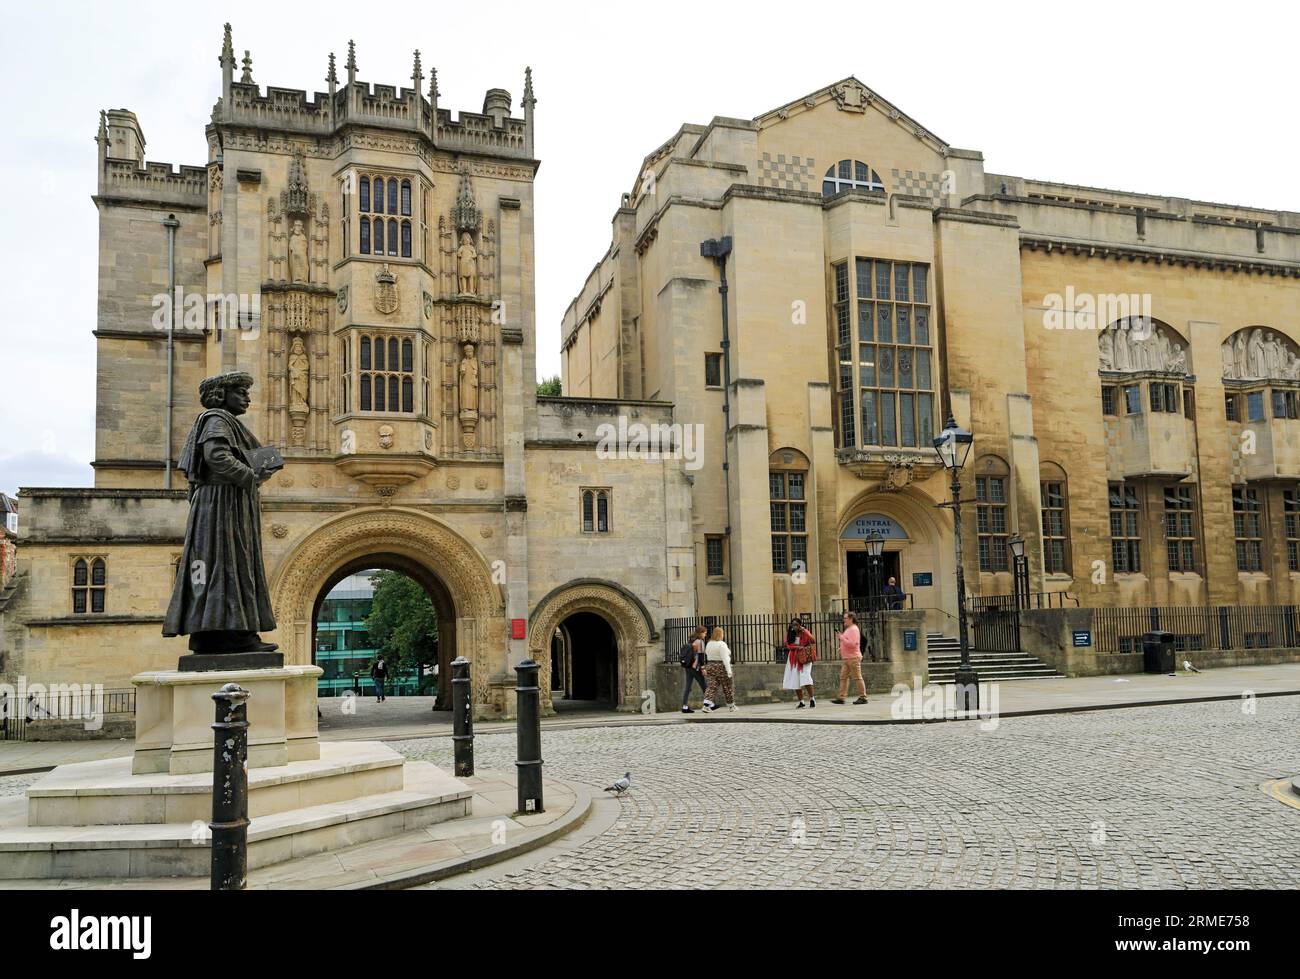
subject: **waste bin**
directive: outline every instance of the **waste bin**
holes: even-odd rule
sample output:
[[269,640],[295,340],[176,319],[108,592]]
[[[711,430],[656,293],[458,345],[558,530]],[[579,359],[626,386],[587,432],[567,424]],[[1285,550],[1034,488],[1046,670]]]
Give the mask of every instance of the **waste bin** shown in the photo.
[[1152,631],[1143,635],[1144,672],[1150,674],[1164,673],[1172,675],[1175,671],[1175,663],[1174,634],[1167,632]]

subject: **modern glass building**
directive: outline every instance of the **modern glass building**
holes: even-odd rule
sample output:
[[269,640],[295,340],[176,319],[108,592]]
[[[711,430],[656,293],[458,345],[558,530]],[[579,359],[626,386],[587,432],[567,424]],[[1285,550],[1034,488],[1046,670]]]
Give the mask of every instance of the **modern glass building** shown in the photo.
[[[356,690],[364,695],[373,695],[374,690],[369,671],[377,653],[370,640],[365,621],[371,612],[373,589],[370,578],[376,571],[368,570],[346,577],[332,589],[321,603],[316,625],[315,646],[315,663],[324,670],[318,685],[319,696],[340,696],[349,690]],[[398,671],[390,660],[387,695],[414,695],[418,688],[418,679],[414,670]]]

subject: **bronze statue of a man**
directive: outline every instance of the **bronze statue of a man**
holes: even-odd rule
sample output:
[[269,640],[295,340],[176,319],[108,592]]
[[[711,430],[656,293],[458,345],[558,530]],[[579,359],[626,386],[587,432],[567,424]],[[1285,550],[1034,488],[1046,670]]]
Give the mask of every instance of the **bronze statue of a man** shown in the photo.
[[202,408],[179,456],[178,467],[188,477],[190,506],[182,556],[163,628],[163,636],[189,635],[189,649],[196,654],[270,653],[279,647],[261,641],[259,633],[276,628],[262,558],[259,495],[259,486],[284,464],[275,449],[263,449],[237,417],[249,410],[252,376],[237,371],[207,378],[199,385]]

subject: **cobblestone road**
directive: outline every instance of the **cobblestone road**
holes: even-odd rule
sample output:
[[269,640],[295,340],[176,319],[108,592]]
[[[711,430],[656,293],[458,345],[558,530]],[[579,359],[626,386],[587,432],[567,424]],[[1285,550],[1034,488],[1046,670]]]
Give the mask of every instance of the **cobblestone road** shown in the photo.
[[[1300,772],[1300,698],[1260,699],[1253,717],[1231,702],[1003,720],[991,733],[969,723],[884,727],[718,724],[547,732],[543,739],[548,774],[600,787],[630,768],[634,783],[613,826],[573,852],[560,853],[475,886],[518,888],[842,887],[1293,888],[1300,885],[1300,813],[1261,792],[1264,781]],[[513,764],[513,735],[479,736],[475,752],[479,768],[505,770]],[[450,766],[450,742],[427,740],[393,744],[406,754]]]

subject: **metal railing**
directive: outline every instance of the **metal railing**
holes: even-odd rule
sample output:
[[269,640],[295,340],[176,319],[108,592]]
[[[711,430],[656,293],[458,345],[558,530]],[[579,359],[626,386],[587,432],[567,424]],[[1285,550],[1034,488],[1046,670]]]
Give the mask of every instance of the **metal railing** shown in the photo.
[[1100,652],[1130,653],[1142,651],[1142,635],[1148,632],[1157,631],[1174,634],[1177,651],[1202,650],[1224,651],[1228,650],[1274,648],[1300,648],[1300,606],[1178,606],[1121,608],[1100,607],[1093,610],[1094,648]]
[[40,696],[30,695],[24,699],[0,694],[0,740],[18,741],[26,739],[29,724],[49,720],[85,720],[101,714],[105,719],[132,716],[136,713],[136,688],[99,691],[73,684],[66,688],[52,685],[43,689]]
[[[787,627],[794,616],[785,617],[772,615],[735,615],[731,616],[702,616],[665,620],[663,631],[665,644],[665,663],[677,663],[681,648],[689,641],[696,626],[705,626],[711,634],[715,627],[721,626],[735,663],[778,663],[776,651],[778,647],[784,652]],[[839,660],[839,648],[836,634],[843,631],[842,613],[801,613],[798,618],[814,637],[819,661]],[[869,623],[859,616],[859,626],[864,637],[863,650],[866,661],[883,660],[883,650],[878,642],[874,648],[870,641]],[[779,662],[785,662],[783,652]]]
[[885,611],[914,610],[914,596],[908,592],[894,597],[880,596],[862,596],[846,598],[836,598],[831,600],[831,611],[836,615],[851,611],[857,615],[876,614]]

